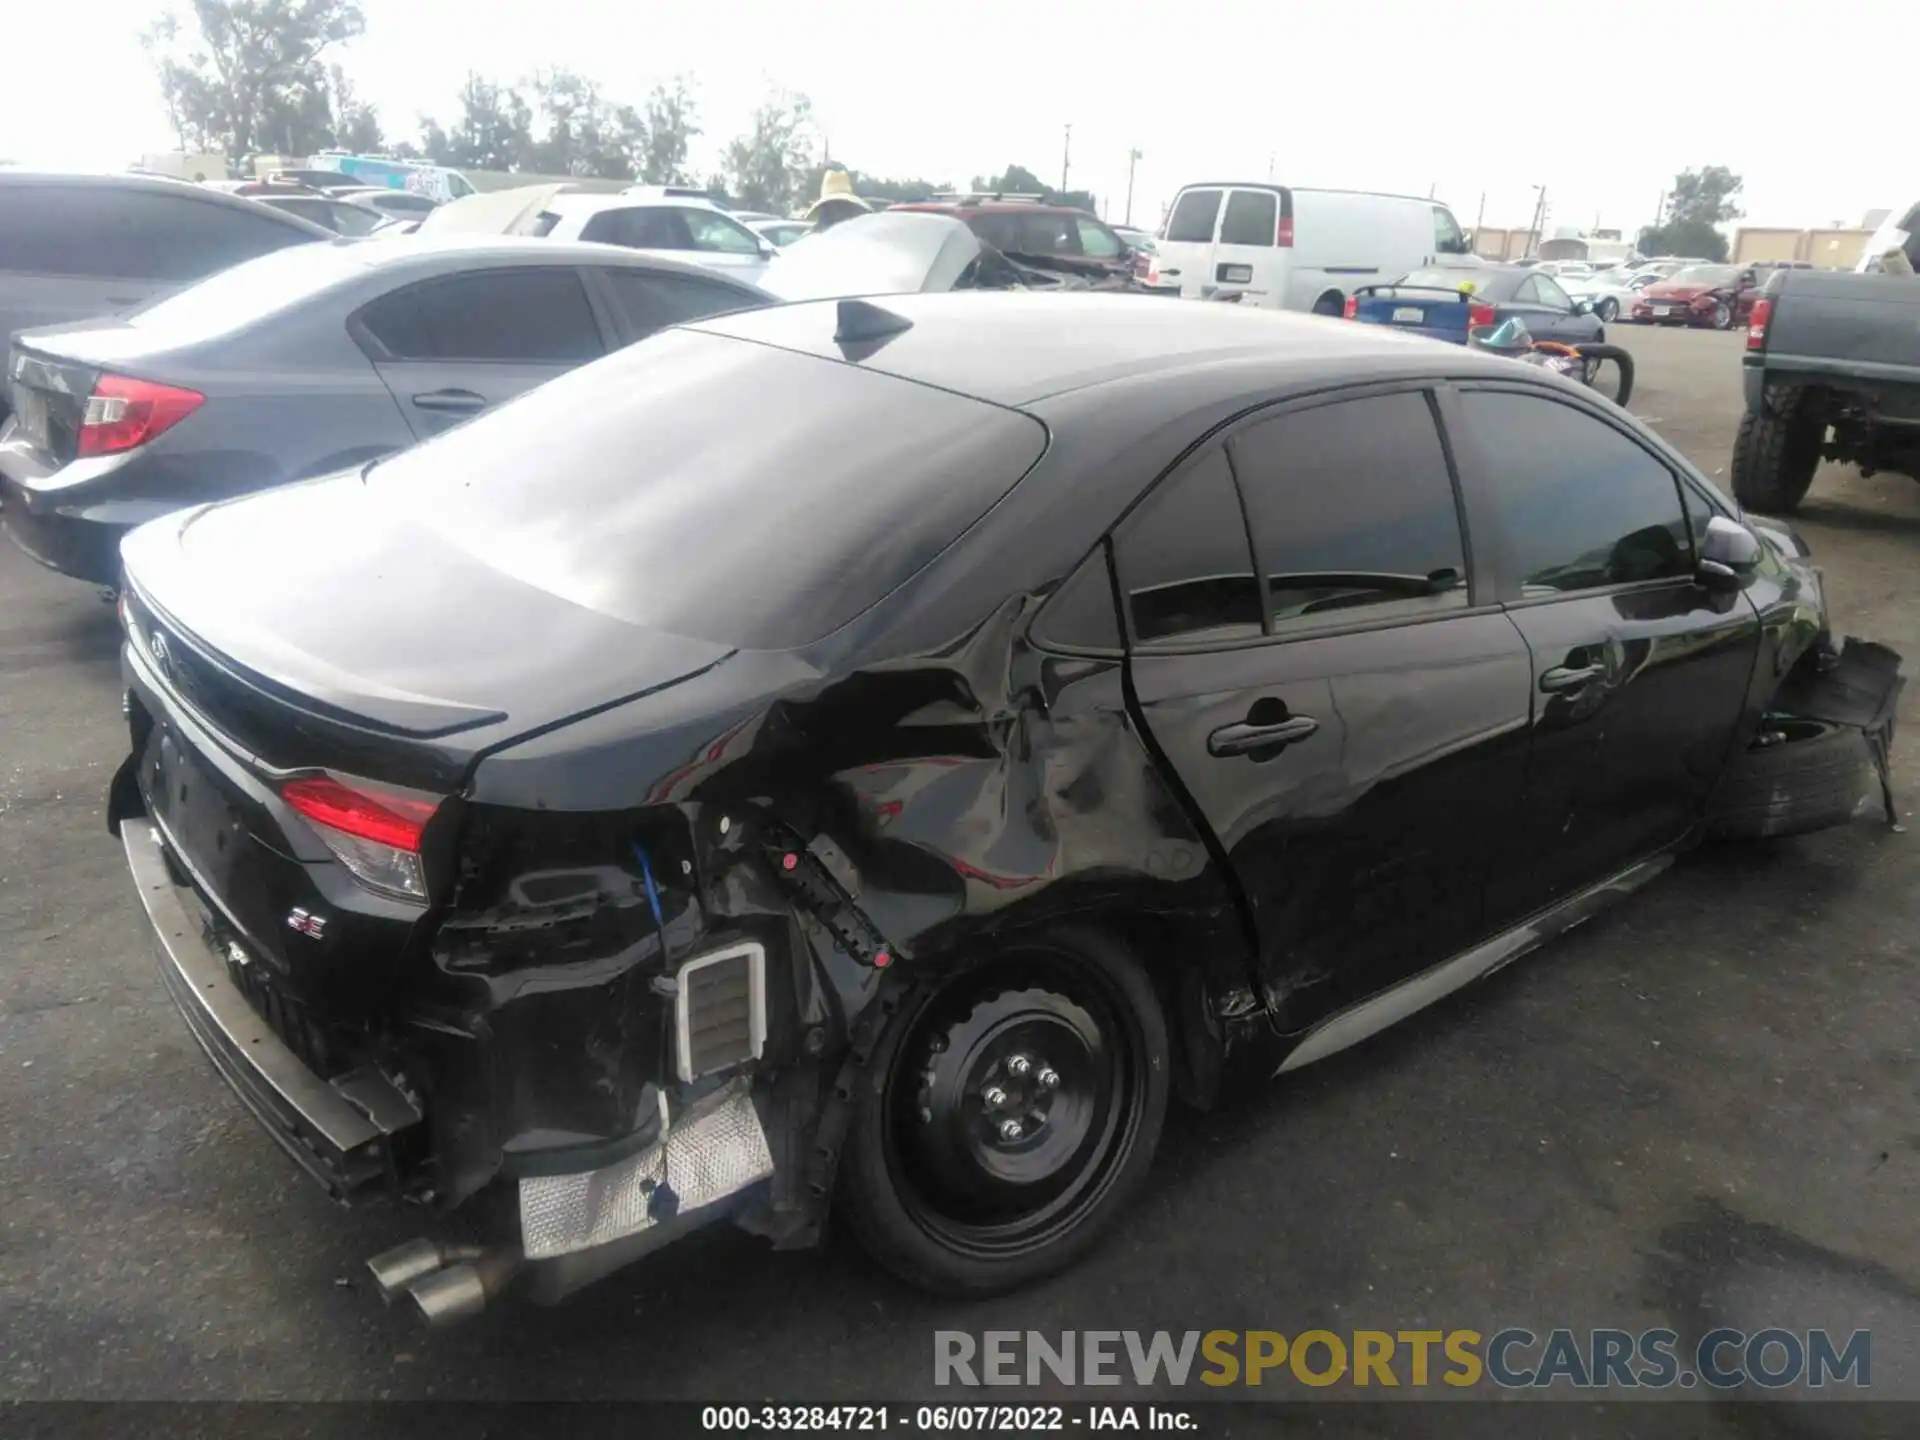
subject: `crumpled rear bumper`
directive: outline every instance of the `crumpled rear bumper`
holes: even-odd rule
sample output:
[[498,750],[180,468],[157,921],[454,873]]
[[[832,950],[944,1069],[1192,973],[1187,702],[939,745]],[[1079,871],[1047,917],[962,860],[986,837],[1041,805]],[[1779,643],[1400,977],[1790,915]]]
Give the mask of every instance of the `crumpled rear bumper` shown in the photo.
[[422,1113],[405,1094],[374,1070],[356,1071],[329,1081],[315,1074],[256,1012],[228,971],[228,957],[217,950],[192,888],[178,884],[167,857],[165,836],[151,818],[131,817],[120,821],[121,840],[149,925],[162,981],[193,1035],[221,1075],[281,1147],[343,1203],[379,1190],[391,1172],[392,1141],[422,1124]]

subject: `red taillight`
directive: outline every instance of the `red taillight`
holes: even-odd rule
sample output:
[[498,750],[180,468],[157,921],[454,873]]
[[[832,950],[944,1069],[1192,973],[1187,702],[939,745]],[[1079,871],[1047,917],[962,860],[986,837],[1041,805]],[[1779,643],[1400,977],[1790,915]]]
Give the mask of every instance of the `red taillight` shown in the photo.
[[355,837],[418,854],[423,829],[437,807],[430,802],[389,795],[377,796],[351,788],[328,775],[292,780],[282,788],[282,796],[302,817]]
[[311,825],[316,835],[359,882],[372,890],[400,898],[421,901],[428,899],[420,850],[423,831],[439,805],[434,799],[356,788],[325,774],[288,781],[280,791],[287,803]]
[[1349,295],[1344,302],[1342,312],[1342,317],[1347,320],[1353,320],[1357,318],[1358,302],[1357,296]]
[[121,453],[140,446],[186,418],[202,405],[205,397],[198,392],[112,374],[102,374],[86,401],[83,420],[77,434],[77,454],[84,457]]
[[1291,248],[1294,244],[1294,223],[1292,215],[1283,215],[1278,221],[1276,233],[1276,246]]
[[1468,314],[1469,330],[1494,326],[1497,322],[1497,312],[1493,306],[1483,303],[1470,301]]
[[1767,330],[1771,315],[1771,299],[1763,297],[1755,301],[1751,311],[1746,346],[1750,350],[1760,350],[1765,348]]

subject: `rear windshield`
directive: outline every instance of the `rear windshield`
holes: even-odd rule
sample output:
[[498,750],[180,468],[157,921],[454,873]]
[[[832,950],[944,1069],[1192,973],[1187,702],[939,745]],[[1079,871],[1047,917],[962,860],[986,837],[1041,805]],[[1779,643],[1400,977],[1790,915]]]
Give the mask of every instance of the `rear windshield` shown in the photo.
[[128,321],[137,327],[164,337],[168,345],[186,345],[228,334],[266,316],[293,307],[350,276],[364,272],[365,262],[350,241],[303,244],[270,253],[229,268],[131,315]]
[[1166,240],[1175,243],[1204,243],[1213,240],[1215,224],[1223,193],[1217,189],[1196,189],[1182,192],[1176,201],[1166,226]]
[[854,618],[918,571],[1009,491],[1046,448],[1043,426],[1017,412],[847,364],[691,330],[672,330],[557,379],[496,410],[371,468],[368,487],[424,528],[523,583],[634,624],[747,649],[787,649],[819,639]]

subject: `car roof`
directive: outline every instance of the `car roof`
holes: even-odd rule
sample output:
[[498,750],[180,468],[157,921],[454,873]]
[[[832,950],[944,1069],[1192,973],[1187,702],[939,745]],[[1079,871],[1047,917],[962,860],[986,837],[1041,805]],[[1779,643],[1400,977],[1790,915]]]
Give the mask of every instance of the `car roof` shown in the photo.
[[705,266],[670,258],[657,251],[644,251],[612,244],[527,236],[478,236],[455,233],[446,235],[420,234],[398,237],[375,246],[343,241],[369,269],[412,263],[430,266],[470,257],[500,264],[551,264],[558,260],[587,265],[641,268],[717,281],[748,290],[755,288]]
[[[0,167],[0,188],[20,186],[118,189],[186,197],[270,217],[273,221],[310,232],[314,238],[332,238],[332,232],[299,217],[260,203],[255,199],[175,177],[133,172],[39,171]],[[286,194],[302,193],[287,189]]]
[[1068,214],[1093,218],[1089,212],[1075,207],[1050,202],[1009,200],[949,201],[930,200],[921,202],[902,202],[889,207],[893,209],[954,214],[1013,213]]
[[1012,292],[928,293],[871,297],[863,303],[912,323],[904,332],[846,345],[836,342],[842,300],[801,302],[700,320],[691,327],[853,363],[998,404],[1021,407],[1052,396],[1135,378],[1181,374],[1214,366],[1241,371],[1250,360],[1334,380],[1375,372],[1513,375],[1512,362],[1372,326],[1292,313],[1209,303],[1173,303],[1125,294]]
[[552,212],[564,215],[590,215],[609,210],[637,208],[683,208],[732,215],[705,198],[644,193],[567,191],[555,195],[544,208]]

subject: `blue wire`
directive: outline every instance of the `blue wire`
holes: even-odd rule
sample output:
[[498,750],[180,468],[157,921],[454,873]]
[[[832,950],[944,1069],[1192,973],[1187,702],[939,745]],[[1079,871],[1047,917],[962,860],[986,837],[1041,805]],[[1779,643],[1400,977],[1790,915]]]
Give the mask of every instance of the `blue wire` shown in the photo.
[[647,898],[657,926],[664,932],[664,921],[659,897],[649,859],[646,853],[637,842],[633,842],[632,847],[641,867]]

